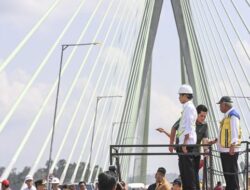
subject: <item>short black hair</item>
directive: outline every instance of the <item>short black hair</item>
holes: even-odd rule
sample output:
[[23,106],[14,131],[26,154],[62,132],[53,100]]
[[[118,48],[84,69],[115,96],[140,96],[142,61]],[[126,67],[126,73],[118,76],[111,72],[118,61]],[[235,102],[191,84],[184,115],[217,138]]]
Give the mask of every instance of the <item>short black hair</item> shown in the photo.
[[193,98],[193,94],[182,93],[179,95],[186,95],[189,100],[192,100]]
[[40,179],[36,181],[35,182],[35,186],[37,189],[38,186],[46,184],[46,181],[44,179]]
[[200,114],[202,112],[207,112],[208,110],[208,109],[205,105],[201,104],[197,106],[196,109],[198,114]]
[[221,181],[218,181],[217,184],[219,186],[221,186]]
[[83,184],[86,186],[86,182],[85,181],[81,181],[78,183],[79,187],[82,183]]
[[163,167],[159,167],[157,171],[158,172],[162,173],[164,176],[166,173],[166,169]]
[[100,173],[98,176],[98,189],[101,190],[112,190],[116,185],[116,180],[114,176],[109,172],[103,172],[105,173]]

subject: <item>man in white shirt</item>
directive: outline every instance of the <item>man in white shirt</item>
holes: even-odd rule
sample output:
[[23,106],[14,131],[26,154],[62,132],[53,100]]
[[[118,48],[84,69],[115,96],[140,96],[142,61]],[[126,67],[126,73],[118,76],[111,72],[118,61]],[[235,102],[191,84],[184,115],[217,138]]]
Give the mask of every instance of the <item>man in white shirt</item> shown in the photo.
[[187,146],[189,147],[185,146],[191,144],[196,144],[197,138],[195,129],[196,127],[197,112],[195,107],[192,102],[193,96],[193,91],[191,86],[186,84],[185,84],[180,87],[180,88],[178,92],[179,94],[179,100],[182,105],[183,103],[183,110],[179,125],[179,127],[176,135],[179,139],[179,144],[182,145],[180,151],[180,153],[184,153],[183,155],[179,155],[179,168],[182,182],[183,186],[183,190],[195,190],[196,188],[196,180],[195,176],[193,156],[191,155],[184,155],[187,153],[191,153],[193,149],[193,147]]
[[240,117],[236,110],[233,108],[232,104],[233,102],[229,96],[223,96],[217,104],[220,104],[220,111],[225,114],[225,115],[220,125],[220,131],[217,145],[220,152],[222,166],[226,183],[226,190],[236,190],[240,189],[239,185],[238,172],[238,166],[237,162],[240,149],[241,138],[242,134],[240,124]]

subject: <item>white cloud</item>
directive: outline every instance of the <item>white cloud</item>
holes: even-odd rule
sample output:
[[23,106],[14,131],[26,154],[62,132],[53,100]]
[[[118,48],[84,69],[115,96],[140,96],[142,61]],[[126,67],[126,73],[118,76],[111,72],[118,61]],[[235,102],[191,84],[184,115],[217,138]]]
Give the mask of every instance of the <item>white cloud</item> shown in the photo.
[[[16,27],[26,29],[35,24],[52,6],[55,2],[56,1],[45,0],[41,1],[37,0],[21,0],[17,1],[13,0],[4,0],[0,2],[0,10],[1,16],[0,21],[5,24],[12,25]],[[71,1],[65,2],[59,1],[59,2],[48,17],[51,19],[57,20],[62,19],[66,16],[72,14],[73,11],[78,7],[79,3],[78,1]]]
[[179,118],[181,110],[181,105],[177,100],[175,101],[168,96],[159,92],[160,91],[152,91],[151,100],[151,122],[150,120],[151,125],[150,127],[154,129],[161,126],[169,130],[170,130],[173,123]]
[[[0,86],[1,92],[5,92],[4,93],[0,93],[0,103],[2,116],[6,115],[7,114],[24,88],[29,78],[29,75],[24,71],[20,69],[10,72],[12,73],[8,73],[5,71],[1,72],[0,75]],[[45,97],[45,93],[48,89],[48,85],[43,83],[37,83],[31,87],[29,91],[20,105],[18,114],[14,115],[20,118],[25,118],[30,117],[25,113],[32,113],[39,109],[39,108]]]
[[25,26],[31,19],[44,12],[48,7],[50,3],[50,1],[45,1],[47,0],[42,1],[26,0],[21,1],[9,0],[4,0],[3,2],[2,0],[0,4],[1,20],[6,22],[6,23],[18,25],[23,25]]

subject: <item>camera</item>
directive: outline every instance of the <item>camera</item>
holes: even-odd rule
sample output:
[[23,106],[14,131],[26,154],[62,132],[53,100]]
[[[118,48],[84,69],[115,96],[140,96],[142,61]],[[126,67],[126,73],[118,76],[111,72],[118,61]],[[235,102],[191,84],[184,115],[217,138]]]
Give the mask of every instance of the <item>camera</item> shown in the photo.
[[109,167],[108,173],[109,173],[114,177],[115,177],[116,182],[118,182],[119,179],[118,178],[117,169],[116,171],[116,166],[112,165],[110,166]]

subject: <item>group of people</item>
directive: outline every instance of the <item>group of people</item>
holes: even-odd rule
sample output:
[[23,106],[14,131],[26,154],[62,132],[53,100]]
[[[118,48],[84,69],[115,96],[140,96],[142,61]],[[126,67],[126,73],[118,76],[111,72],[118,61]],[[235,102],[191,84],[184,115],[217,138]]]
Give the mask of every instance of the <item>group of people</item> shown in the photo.
[[[158,128],[157,131],[166,134],[170,139],[170,145],[175,143],[179,145],[176,150],[179,154],[179,168],[182,185],[182,190],[200,190],[199,176],[200,156],[200,143],[211,145],[217,143],[218,150],[220,151],[221,162],[226,183],[226,190],[239,190],[238,167],[237,162],[240,148],[241,138],[240,117],[237,111],[233,107],[233,102],[229,96],[224,96],[219,100],[220,110],[224,115],[224,117],[220,123],[219,133],[217,138],[213,140],[208,140],[208,126],[205,121],[208,110],[205,105],[198,105],[196,109],[192,101],[193,97],[193,88],[189,85],[185,84],[180,87],[178,93],[180,102],[183,106],[183,110],[181,116],[173,126],[170,134],[162,128]],[[172,152],[174,151],[174,147],[170,146],[168,151]],[[204,153],[209,151],[207,146],[204,146]],[[186,154],[191,153],[193,154]]]
[[[47,188],[48,183],[47,182],[45,179],[39,179],[35,181],[33,180],[33,176],[29,175],[27,175],[24,180],[25,186],[22,190],[46,190]],[[50,182],[51,188],[51,190],[76,190],[76,188],[75,184],[65,185],[60,186],[60,181],[57,177],[53,177]],[[1,190],[11,190],[10,187],[10,181],[6,179],[1,181]],[[87,190],[86,186],[86,182],[82,181],[81,180],[78,184],[78,190]]]

